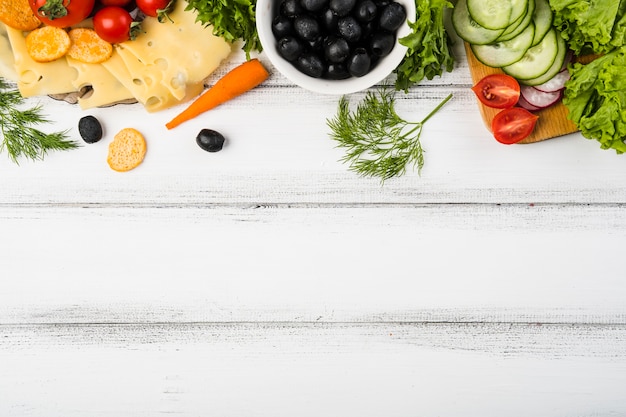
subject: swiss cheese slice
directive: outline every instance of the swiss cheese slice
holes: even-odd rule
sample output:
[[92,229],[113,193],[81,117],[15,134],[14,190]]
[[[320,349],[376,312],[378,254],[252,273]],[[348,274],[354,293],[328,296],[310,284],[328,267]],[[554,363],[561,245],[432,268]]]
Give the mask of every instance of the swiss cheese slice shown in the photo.
[[[171,21],[167,19],[161,22],[154,18],[146,18],[142,24],[142,33],[136,39],[119,44],[115,47],[131,77],[125,83],[139,101],[143,103],[149,111],[159,110],[192,98],[199,94],[203,88],[203,80],[209,76],[232,51],[232,45],[220,37],[213,35],[211,26],[206,26],[196,21],[197,13],[191,10],[185,10],[185,2],[177,0],[175,8],[170,15]],[[118,68],[112,68],[120,63],[113,63],[107,67],[113,74],[122,70]]]
[[10,42],[8,37],[8,33],[6,27],[4,23],[0,22],[0,76],[6,79],[16,82],[18,78],[17,73],[15,69],[15,61]]
[[26,49],[26,42],[22,31],[6,27],[14,58],[14,65],[17,76],[17,85],[20,92],[24,97],[31,97],[40,95],[70,93],[76,90],[72,82],[76,77],[76,71],[70,67],[66,59],[58,59],[52,62],[40,63],[33,60],[29,55]]
[[77,76],[72,81],[75,90],[80,91],[84,88],[91,88],[88,94],[78,97],[78,104],[83,109],[87,109],[97,107],[104,106],[134,98],[133,94],[110,72],[106,68],[100,64],[90,64],[66,57],[69,66],[75,69]]

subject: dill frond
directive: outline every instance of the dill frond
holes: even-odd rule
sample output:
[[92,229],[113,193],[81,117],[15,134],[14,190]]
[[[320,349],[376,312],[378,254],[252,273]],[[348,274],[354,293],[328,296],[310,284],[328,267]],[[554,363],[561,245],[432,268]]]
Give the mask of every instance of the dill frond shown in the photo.
[[349,165],[349,169],[365,177],[378,177],[383,182],[391,178],[405,174],[408,166],[415,168],[420,172],[424,163],[424,152],[420,140],[424,123],[452,98],[452,93],[442,101],[421,122],[408,122],[395,112],[395,91],[383,86],[375,91],[368,91],[362,101],[356,105],[355,111],[351,111],[348,98],[344,96],[340,99],[336,116],[326,122],[331,131],[330,136],[345,152],[341,161]]

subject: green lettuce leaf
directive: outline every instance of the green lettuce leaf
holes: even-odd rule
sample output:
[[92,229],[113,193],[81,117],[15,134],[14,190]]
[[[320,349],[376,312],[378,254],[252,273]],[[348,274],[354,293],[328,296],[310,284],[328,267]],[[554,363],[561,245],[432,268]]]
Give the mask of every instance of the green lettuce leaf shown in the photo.
[[409,15],[408,19],[412,33],[400,39],[400,44],[408,47],[407,53],[395,71],[396,75],[396,89],[406,91],[412,86],[418,84],[425,79],[431,80],[436,76],[442,75],[443,71],[452,71],[454,66],[454,58],[451,52],[451,40],[445,29],[444,22],[444,13],[447,8],[453,8],[453,4],[446,0],[416,0],[416,15],[413,20]]
[[561,34],[575,53],[579,55],[589,53],[602,54],[626,44],[626,0],[549,0],[550,5],[555,14],[554,25],[560,30]]
[[568,110],[568,118],[573,121],[580,130],[584,137],[598,140],[602,149],[613,149],[620,154],[626,152],[626,79],[623,75],[626,71],[626,47],[622,47],[598,58],[588,64],[577,63],[570,66],[570,79],[566,84],[563,102]]

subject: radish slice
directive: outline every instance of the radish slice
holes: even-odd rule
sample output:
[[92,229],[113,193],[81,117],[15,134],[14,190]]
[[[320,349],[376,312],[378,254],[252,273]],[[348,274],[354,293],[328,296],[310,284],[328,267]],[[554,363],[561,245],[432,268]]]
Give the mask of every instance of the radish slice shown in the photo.
[[558,102],[561,98],[562,94],[562,90],[551,92],[545,92],[537,89],[531,86],[521,86],[521,96],[531,105],[537,107],[541,109],[549,107]]
[[533,87],[544,92],[556,92],[561,90],[565,88],[565,84],[570,78],[570,74],[567,68],[565,68],[558,73],[552,78],[546,82],[542,84]]
[[520,96],[517,105],[529,111],[534,112],[541,110],[541,108],[530,104],[521,94]]
[[562,69],[566,69],[573,59],[574,55],[573,51],[570,49],[568,49],[567,53],[562,66]]

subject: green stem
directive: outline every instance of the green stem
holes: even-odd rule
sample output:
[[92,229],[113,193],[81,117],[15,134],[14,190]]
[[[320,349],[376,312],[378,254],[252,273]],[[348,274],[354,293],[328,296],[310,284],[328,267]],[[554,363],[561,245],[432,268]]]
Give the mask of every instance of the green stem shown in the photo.
[[421,124],[423,124],[431,117],[436,113],[454,96],[451,92],[447,97],[436,106],[422,121]]

